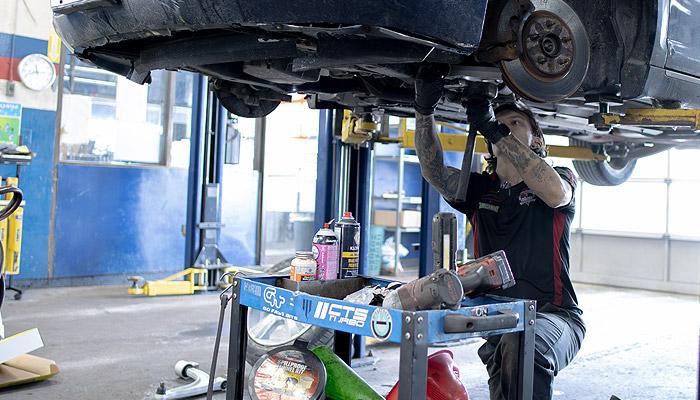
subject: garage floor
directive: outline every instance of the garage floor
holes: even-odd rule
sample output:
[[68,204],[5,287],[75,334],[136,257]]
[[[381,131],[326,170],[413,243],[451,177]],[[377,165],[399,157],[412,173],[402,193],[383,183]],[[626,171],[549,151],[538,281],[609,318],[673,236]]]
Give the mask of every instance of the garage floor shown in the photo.
[[[161,380],[171,385],[182,384],[174,377],[173,366],[178,359],[197,361],[208,370],[218,314],[218,297],[212,294],[185,297],[143,298],[127,296],[125,287],[83,287],[29,290],[21,301],[6,300],[2,310],[8,335],[37,326],[47,346],[34,354],[56,360],[62,372],[51,380],[0,392],[0,397],[10,399],[138,399],[151,397]],[[555,399],[608,400],[612,393],[623,399],[695,399],[698,361],[698,329],[700,321],[700,306],[696,297],[602,287],[578,285],[578,291],[588,328],[588,333],[583,348],[572,365],[559,375],[555,390]],[[370,347],[379,360],[375,365],[357,370],[381,393],[387,393],[398,373],[398,346],[383,345]],[[485,371],[475,354],[480,340],[454,349],[462,372],[462,378],[474,400],[488,399]],[[219,372],[225,372],[226,355],[222,351]]]

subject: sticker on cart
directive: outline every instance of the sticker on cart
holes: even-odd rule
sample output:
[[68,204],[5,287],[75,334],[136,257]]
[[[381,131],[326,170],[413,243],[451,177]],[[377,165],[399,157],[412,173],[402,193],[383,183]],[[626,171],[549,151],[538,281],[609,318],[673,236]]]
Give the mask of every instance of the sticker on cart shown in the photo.
[[323,301],[319,301],[316,305],[316,308],[313,316],[315,319],[324,320],[329,322],[356,328],[363,328],[366,323],[369,310],[364,308],[333,303]]
[[246,281],[241,281],[241,285],[243,293],[252,295],[252,296],[260,298],[262,294],[262,287],[261,285]]
[[264,304],[261,304],[262,311],[282,317],[295,320],[299,318],[295,315],[294,304],[294,295],[290,292],[273,287],[267,286],[263,291],[263,298]]
[[280,308],[286,303],[286,299],[282,296],[278,295],[276,288],[272,287],[267,287],[264,291],[264,299],[267,304],[276,309]]
[[377,339],[381,341],[385,341],[390,337],[392,330],[393,325],[393,321],[390,313],[388,309],[382,308],[376,308],[372,314],[370,323],[373,336]]

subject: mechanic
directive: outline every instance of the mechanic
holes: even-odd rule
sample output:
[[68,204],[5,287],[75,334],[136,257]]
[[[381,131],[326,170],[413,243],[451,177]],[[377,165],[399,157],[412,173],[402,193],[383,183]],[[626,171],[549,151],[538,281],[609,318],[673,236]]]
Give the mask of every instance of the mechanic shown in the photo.
[[[500,250],[506,251],[517,285],[493,294],[538,301],[535,331],[534,399],[552,399],[554,377],[571,362],[580,347],[585,334],[585,328],[569,274],[569,228],[575,213],[574,195],[576,180],[568,168],[552,167],[544,159],[546,151],[543,133],[530,110],[520,103],[510,103],[493,110],[490,96],[479,94],[468,97],[466,104],[468,119],[487,140],[491,154],[487,159],[486,172],[471,174],[465,202],[455,201],[461,170],[444,165],[442,148],[435,130],[433,113],[442,95],[444,76],[438,68],[425,66],[420,68],[415,84],[416,133],[415,143],[423,177],[438,190],[452,207],[466,214],[474,229],[474,257]],[[517,332],[488,338],[477,352],[489,372],[490,399],[516,399],[517,392],[519,344]]]

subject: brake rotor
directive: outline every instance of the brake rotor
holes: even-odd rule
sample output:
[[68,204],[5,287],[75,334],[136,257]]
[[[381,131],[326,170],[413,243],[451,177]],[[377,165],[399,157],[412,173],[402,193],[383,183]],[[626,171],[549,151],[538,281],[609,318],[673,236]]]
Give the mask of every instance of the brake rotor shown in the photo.
[[576,92],[585,78],[588,68],[590,56],[590,46],[588,36],[581,21],[573,9],[562,0],[532,0],[535,9],[524,22],[520,33],[519,44],[522,53],[518,59],[510,61],[502,61],[500,67],[505,81],[512,90],[526,99],[537,102],[554,102],[567,98]]

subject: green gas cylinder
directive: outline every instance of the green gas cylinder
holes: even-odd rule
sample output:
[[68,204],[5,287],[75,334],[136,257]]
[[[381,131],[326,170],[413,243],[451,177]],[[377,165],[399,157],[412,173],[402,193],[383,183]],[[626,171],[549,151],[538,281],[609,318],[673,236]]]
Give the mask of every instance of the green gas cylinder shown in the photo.
[[326,369],[326,376],[325,395],[327,399],[338,400],[384,400],[384,398],[375,391],[356,373],[341,360],[331,349],[325,346],[319,346],[311,350],[322,362]]

